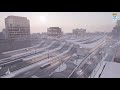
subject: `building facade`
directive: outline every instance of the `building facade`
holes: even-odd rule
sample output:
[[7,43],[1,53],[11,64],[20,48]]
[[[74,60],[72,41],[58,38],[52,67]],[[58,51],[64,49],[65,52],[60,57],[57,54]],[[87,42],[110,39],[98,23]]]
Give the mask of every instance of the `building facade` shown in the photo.
[[0,40],[3,39],[5,39],[5,37],[3,33],[4,32],[0,32]]
[[41,38],[46,39],[48,38],[47,32],[42,32],[41,34]]
[[86,32],[86,29],[73,29],[73,35],[79,36],[83,36]]
[[120,38],[120,20],[117,20],[116,26],[114,28],[113,26],[112,34],[114,38]]
[[41,38],[41,34],[39,33],[32,33],[31,35],[31,39],[37,39]]
[[114,62],[120,63],[120,46],[119,46],[116,51],[115,57],[114,58]]
[[15,16],[7,16],[9,17],[5,18],[5,27],[4,32],[6,40],[7,39],[21,40],[25,40],[30,39],[30,24],[29,20],[25,17]]
[[51,27],[47,29],[47,32],[48,38],[58,39],[59,38],[63,35],[62,29],[58,27]]

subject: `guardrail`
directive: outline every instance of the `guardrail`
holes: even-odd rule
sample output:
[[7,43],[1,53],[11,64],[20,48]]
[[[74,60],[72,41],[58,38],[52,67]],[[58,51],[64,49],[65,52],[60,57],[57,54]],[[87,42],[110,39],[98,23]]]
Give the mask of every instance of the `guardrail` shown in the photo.
[[94,78],[101,66],[105,59],[108,55],[107,53],[103,58],[98,64],[95,69],[94,69],[89,77],[90,78]]
[[105,44],[105,41],[103,41],[103,43],[98,45],[98,46],[91,50],[89,54],[85,57],[83,58],[82,62],[78,65],[76,67],[68,77],[69,79],[71,77],[73,73],[77,70],[78,67],[84,65],[86,62],[87,58],[91,56],[98,48]]

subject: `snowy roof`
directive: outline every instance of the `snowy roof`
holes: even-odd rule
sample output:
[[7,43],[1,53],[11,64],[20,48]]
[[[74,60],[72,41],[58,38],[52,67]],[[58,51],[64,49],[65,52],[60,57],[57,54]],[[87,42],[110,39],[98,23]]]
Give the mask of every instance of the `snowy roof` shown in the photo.
[[[116,62],[107,62],[107,64],[105,65],[105,68],[104,65],[100,65],[103,66],[101,69],[100,68],[98,72],[101,72],[101,75],[100,78],[120,78],[120,63],[116,63]],[[97,76],[94,77],[98,77],[99,75],[96,74]],[[102,63],[105,64],[105,63]],[[105,61],[104,61],[105,62]],[[104,68],[103,67],[104,67]]]

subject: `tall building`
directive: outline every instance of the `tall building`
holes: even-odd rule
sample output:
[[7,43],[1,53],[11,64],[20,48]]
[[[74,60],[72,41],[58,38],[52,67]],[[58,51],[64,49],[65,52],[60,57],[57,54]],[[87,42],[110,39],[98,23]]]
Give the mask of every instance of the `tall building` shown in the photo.
[[4,36],[3,32],[0,32],[0,40],[3,39],[5,39]]
[[4,36],[4,39],[7,39],[7,36],[6,29],[3,29],[2,32]]
[[47,34],[49,38],[57,39],[61,37],[63,34],[62,30],[60,29],[62,28],[56,27],[51,27],[47,29]]
[[8,39],[21,40],[25,40],[30,39],[30,24],[29,20],[25,17],[15,16],[7,16],[9,17],[5,18],[5,26],[4,33],[5,31],[4,35],[5,33],[5,38]]
[[117,20],[116,26],[114,27],[113,28],[112,33],[114,38],[116,38],[120,37],[120,20]]
[[117,20],[117,26],[119,26],[120,28],[120,20]]
[[77,36],[82,36],[86,33],[86,29],[80,29],[76,28],[78,29],[73,29],[73,34]]
[[44,39],[48,37],[47,32],[42,32],[41,34],[41,38],[45,38]]

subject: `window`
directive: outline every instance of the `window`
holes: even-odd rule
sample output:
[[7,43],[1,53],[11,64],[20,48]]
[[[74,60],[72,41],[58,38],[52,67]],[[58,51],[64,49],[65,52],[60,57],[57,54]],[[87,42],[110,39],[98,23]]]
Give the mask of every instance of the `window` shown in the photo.
[[9,25],[12,26],[12,24]]

